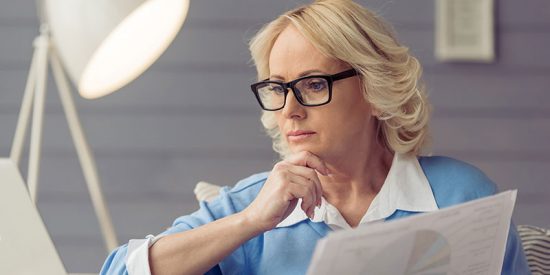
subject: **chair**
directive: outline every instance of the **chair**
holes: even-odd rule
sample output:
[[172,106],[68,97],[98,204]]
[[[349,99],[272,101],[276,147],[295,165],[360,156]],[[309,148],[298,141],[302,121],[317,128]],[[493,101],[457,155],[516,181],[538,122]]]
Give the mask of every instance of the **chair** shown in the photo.
[[529,266],[533,275],[537,275],[550,274],[550,230],[530,225],[519,225],[518,230]]
[[201,181],[196,184],[196,185],[194,189],[195,196],[198,201],[210,201],[216,197],[219,193],[221,186],[202,181]]

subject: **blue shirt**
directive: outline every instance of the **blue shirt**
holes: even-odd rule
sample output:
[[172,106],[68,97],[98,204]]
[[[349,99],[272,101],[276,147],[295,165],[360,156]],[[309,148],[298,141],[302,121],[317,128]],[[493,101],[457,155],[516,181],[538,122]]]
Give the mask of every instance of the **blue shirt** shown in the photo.
[[[259,235],[246,242],[205,274],[305,274],[309,265],[315,246],[318,240],[327,235],[332,229],[323,222],[312,222],[309,218],[291,226],[276,228]],[[496,185],[480,170],[466,163],[445,157],[419,157],[418,161],[428,180],[438,206],[442,208],[497,193]],[[253,201],[267,179],[268,172],[254,175],[242,180],[230,189],[226,187],[222,188],[217,199],[210,202],[200,202],[200,209],[192,214],[180,217],[172,225],[163,235],[186,231],[243,210]],[[514,225],[511,224],[503,263],[502,274],[530,274],[529,270],[519,237]],[[125,264],[127,245],[123,245],[111,253],[104,264],[100,274],[128,274]],[[385,220],[391,220],[419,213],[398,209]]]

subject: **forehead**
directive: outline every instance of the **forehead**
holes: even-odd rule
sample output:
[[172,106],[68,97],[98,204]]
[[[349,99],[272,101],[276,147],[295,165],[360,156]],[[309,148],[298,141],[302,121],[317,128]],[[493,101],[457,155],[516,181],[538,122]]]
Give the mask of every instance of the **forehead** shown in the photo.
[[342,62],[325,55],[320,51],[291,24],[280,33],[271,50],[269,60],[270,75],[276,75],[284,77],[286,79],[294,78],[302,72],[310,70],[320,70],[327,73],[333,73],[339,71],[343,66]]

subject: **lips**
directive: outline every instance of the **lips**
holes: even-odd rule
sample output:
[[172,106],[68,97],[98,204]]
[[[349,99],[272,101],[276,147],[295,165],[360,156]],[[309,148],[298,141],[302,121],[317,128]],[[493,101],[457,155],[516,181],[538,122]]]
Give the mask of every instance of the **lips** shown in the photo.
[[287,136],[297,136],[304,135],[315,134],[315,132],[313,131],[301,130],[297,130],[295,131],[291,131],[287,133]]
[[309,138],[315,134],[317,134],[313,131],[303,130],[294,130],[296,131],[291,131],[287,133],[288,141],[291,142],[299,142],[307,140]]

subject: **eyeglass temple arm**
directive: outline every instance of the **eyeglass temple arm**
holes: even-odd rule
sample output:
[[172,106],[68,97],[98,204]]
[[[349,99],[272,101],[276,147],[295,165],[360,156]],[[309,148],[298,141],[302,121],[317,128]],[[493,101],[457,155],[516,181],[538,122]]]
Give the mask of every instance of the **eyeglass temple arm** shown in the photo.
[[332,75],[332,79],[333,81],[342,79],[353,76],[359,75],[359,73],[358,71],[354,69],[351,69],[346,71]]

